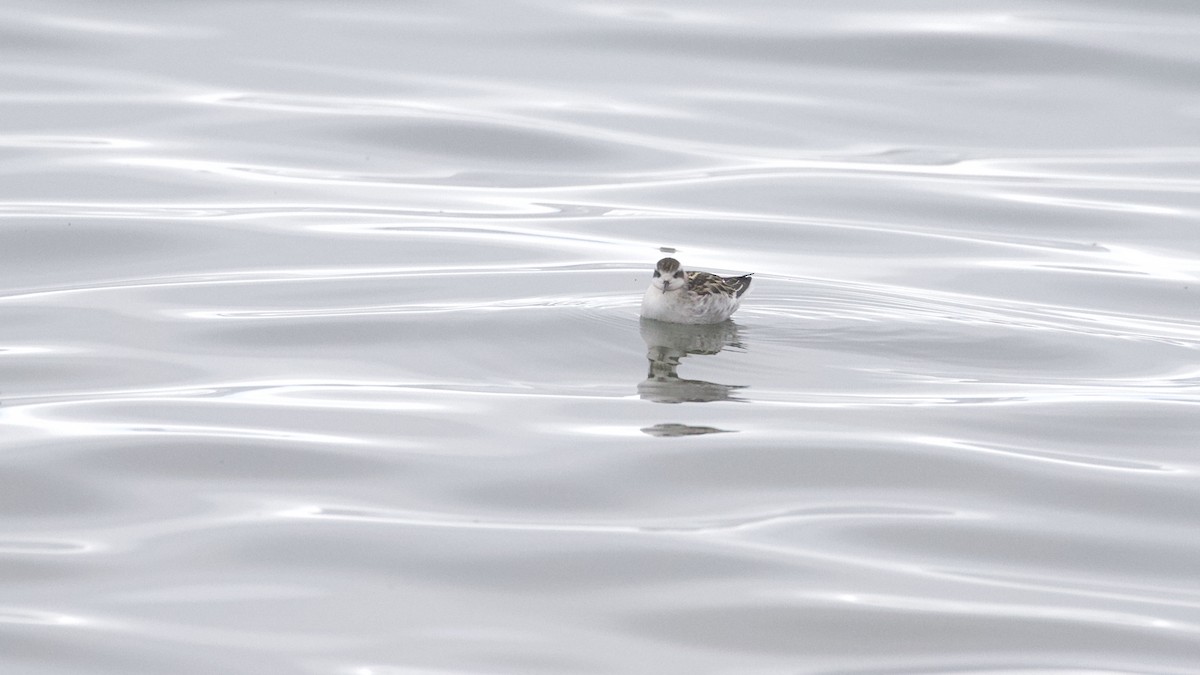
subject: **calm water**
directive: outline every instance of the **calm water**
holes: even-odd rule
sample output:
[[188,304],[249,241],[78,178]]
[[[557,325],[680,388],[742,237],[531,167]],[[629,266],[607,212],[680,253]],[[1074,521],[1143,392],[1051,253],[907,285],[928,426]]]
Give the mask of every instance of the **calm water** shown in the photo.
[[[0,671],[20,674],[840,673],[1196,673],[1200,657],[1200,10],[1191,2],[572,2],[442,2],[78,3],[17,0],[0,12]],[[638,301],[663,248],[693,268],[757,275],[735,323],[698,330],[638,321]]]

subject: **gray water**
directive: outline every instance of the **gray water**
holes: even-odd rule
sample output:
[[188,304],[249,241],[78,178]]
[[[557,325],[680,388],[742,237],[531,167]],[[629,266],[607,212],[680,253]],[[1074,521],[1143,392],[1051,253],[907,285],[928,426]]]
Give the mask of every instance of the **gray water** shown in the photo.
[[[1192,2],[579,2],[17,2],[0,10],[0,671],[21,674],[844,673],[1193,673],[1200,670],[1200,306],[1200,9]],[[691,268],[756,276],[735,322],[702,329],[638,322],[639,298],[665,249]]]

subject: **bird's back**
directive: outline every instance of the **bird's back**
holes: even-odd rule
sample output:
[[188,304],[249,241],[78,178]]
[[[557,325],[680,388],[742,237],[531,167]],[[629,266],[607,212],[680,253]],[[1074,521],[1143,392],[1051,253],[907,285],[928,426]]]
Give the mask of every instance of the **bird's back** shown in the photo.
[[740,298],[748,289],[751,282],[751,274],[732,277],[723,277],[705,272],[687,272],[688,289],[700,295],[720,294],[725,295],[731,295],[736,298]]

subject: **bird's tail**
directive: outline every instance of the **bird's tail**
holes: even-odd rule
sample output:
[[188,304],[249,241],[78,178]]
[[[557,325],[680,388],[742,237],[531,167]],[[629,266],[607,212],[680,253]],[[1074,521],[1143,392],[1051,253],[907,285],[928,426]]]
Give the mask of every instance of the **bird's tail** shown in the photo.
[[735,288],[735,295],[740,298],[748,289],[750,285],[753,273],[748,274],[735,277],[728,277],[723,280]]

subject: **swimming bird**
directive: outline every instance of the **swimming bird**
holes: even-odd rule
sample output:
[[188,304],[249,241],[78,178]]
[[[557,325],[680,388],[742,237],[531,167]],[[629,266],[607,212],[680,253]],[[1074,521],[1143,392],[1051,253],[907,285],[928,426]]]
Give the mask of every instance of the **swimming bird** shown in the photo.
[[706,272],[683,270],[678,260],[668,257],[658,261],[650,285],[642,300],[641,317],[674,323],[693,324],[710,324],[722,322],[729,318],[739,307],[741,297],[747,290],[751,282],[750,274],[732,277],[723,277]]

